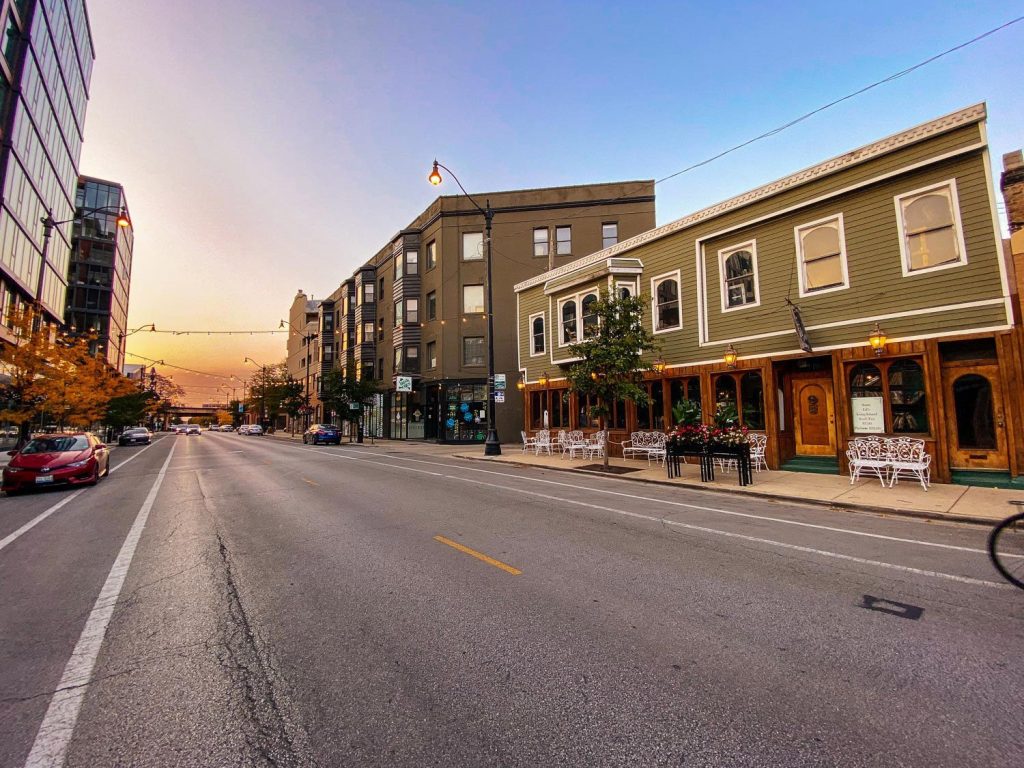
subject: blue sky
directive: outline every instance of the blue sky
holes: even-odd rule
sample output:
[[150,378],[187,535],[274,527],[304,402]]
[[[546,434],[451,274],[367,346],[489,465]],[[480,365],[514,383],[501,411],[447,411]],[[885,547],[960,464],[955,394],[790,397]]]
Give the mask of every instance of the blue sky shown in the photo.
[[[379,2],[89,0],[96,58],[81,171],[124,183],[137,231],[130,315],[132,323],[171,328],[275,328],[298,288],[323,297],[423,209],[437,193],[424,179],[434,156],[455,171],[471,192],[666,176],[1023,14],[1024,3],[826,3]],[[1021,98],[1024,22],[989,38],[693,172],[657,185],[657,217],[660,224],[847,150],[978,101],[987,101],[994,172],[1003,153],[1024,146],[1024,103]],[[163,337],[139,333],[128,349],[190,367],[240,373],[245,355],[269,361],[283,358],[284,337]]]

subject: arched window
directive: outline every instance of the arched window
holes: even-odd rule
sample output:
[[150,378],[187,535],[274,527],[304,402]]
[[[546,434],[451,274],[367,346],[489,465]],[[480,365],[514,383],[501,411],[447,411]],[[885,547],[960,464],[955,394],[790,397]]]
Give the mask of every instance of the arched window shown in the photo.
[[561,341],[562,345],[573,343],[577,340],[577,317],[576,304],[575,300],[568,300],[562,305],[561,312]]
[[654,331],[662,331],[681,327],[681,321],[679,295],[679,283],[677,277],[670,277],[655,281]]
[[998,445],[994,419],[992,390],[988,379],[978,374],[968,374],[957,378],[953,385],[953,395],[956,418],[958,446],[962,449],[995,449]]
[[802,283],[801,288],[805,294],[846,285],[845,253],[841,217],[837,217],[829,221],[810,225],[798,231],[798,243]]
[[732,308],[757,303],[756,289],[755,258],[753,251],[743,247],[735,250],[722,252],[723,280],[725,300],[725,308]]
[[892,432],[897,433],[908,433],[928,432],[928,421],[926,405],[926,393],[923,372],[920,365],[912,360],[900,360],[891,364],[888,369],[888,379],[889,399],[892,422]]
[[533,318],[531,326],[532,344],[532,354],[536,355],[545,353],[545,341],[544,318],[542,314]]
[[867,397],[882,397],[883,390],[881,373],[877,366],[870,364],[859,364],[853,368],[850,374],[850,382],[851,394],[852,398]]
[[898,199],[902,217],[904,262],[904,269],[908,272],[959,262],[962,258],[959,243],[959,236],[954,208],[954,188],[950,183],[935,189],[927,190],[919,194],[912,193]]
[[584,296],[581,302],[581,308],[583,332],[583,337],[586,338],[597,333],[599,324],[598,315],[596,309],[598,298],[596,294],[591,293]]
[[743,374],[740,382],[742,409],[742,423],[751,430],[761,430],[765,428],[763,381],[760,372],[753,371]]
[[729,374],[724,374],[717,377],[714,384],[716,409],[715,421],[730,424],[739,424],[739,413],[737,403],[737,391],[735,378]]
[[890,362],[883,361],[877,364],[863,363],[855,365],[849,372],[853,432],[862,434],[883,433],[929,433],[929,427],[925,380],[920,360],[900,359]]

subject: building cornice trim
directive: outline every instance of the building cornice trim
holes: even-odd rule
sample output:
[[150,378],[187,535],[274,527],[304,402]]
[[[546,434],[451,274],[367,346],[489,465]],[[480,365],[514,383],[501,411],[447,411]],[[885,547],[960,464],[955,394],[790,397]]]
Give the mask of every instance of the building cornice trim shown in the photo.
[[905,147],[971,124],[984,121],[986,117],[986,105],[982,102],[922,124],[845,153],[711,206],[641,234],[583,258],[517,284],[513,289],[518,292],[530,288],[612,256],[664,237],[704,221],[871,160]]

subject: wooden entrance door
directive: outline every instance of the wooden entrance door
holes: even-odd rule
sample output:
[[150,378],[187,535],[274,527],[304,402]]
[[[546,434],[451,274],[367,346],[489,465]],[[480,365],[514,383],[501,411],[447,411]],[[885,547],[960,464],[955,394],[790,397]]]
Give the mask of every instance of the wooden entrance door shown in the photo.
[[836,438],[832,378],[818,376],[812,377],[794,376],[792,383],[792,399],[796,454],[807,456],[836,456]]
[[945,395],[947,437],[951,467],[961,469],[994,469],[1005,470],[1009,469],[1004,410],[1001,396],[999,370],[996,366],[949,367],[943,371],[943,388]]

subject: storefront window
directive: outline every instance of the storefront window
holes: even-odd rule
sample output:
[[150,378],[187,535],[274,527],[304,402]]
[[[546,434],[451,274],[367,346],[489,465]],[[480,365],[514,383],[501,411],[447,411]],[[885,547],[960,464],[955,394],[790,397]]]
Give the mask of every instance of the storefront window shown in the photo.
[[446,392],[443,421],[445,440],[455,442],[482,442],[486,435],[486,417],[487,395],[486,385],[481,384],[448,384]]
[[659,380],[647,382],[644,385],[648,394],[648,401],[646,405],[636,405],[636,427],[641,430],[647,430],[654,429],[661,430],[665,429],[663,383]]
[[625,401],[621,400],[614,403],[613,412],[609,422],[611,428],[618,429],[626,429],[626,405]]
[[923,372],[919,364],[910,360],[901,360],[890,364],[888,371],[889,396],[892,418],[892,432],[897,433],[916,433],[928,431],[928,422],[926,406],[925,387]]
[[699,423],[701,416],[701,402],[700,379],[696,376],[670,380],[670,401],[672,417],[672,425],[677,425],[686,421]]
[[716,406],[715,421],[735,424],[739,423],[739,411],[737,403],[737,391],[735,378],[731,375],[720,375],[715,382],[715,400]]
[[763,382],[760,372],[753,371],[742,375],[741,382],[742,422],[749,430],[761,430],[765,429]]
[[547,393],[545,391],[537,390],[530,393],[530,428],[536,430],[543,428],[543,413],[545,409]]
[[599,399],[595,396],[589,395],[578,397],[578,405],[577,428],[598,427],[599,423],[598,417],[593,414],[593,408],[599,403]]
[[929,431],[926,390],[922,366],[917,360],[902,359],[874,364],[864,363],[854,366],[849,373],[852,419],[852,431],[857,434],[900,433],[925,433]]

